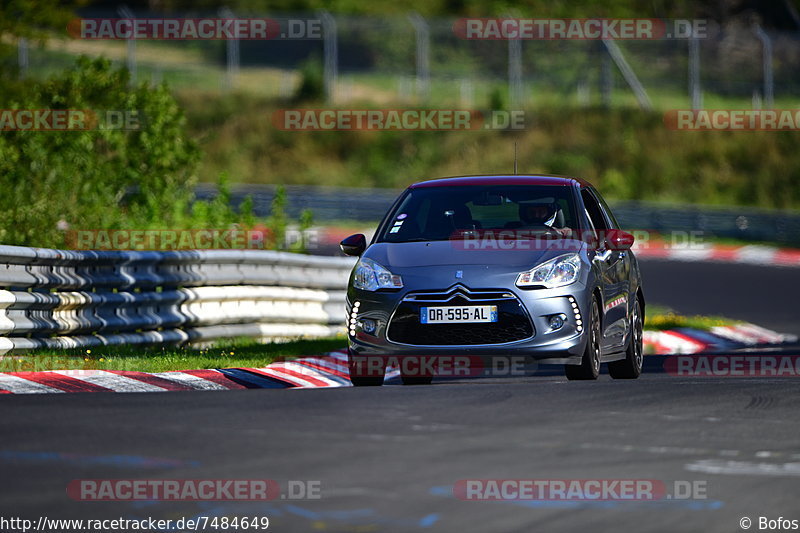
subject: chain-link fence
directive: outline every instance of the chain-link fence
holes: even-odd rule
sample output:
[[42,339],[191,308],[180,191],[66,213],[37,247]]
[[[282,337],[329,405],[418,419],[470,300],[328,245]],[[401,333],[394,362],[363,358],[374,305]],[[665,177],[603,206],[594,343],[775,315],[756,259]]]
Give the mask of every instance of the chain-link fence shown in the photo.
[[281,29],[302,27],[319,29],[298,36],[282,33],[266,40],[132,40],[53,38],[42,48],[21,40],[18,54],[21,76],[42,76],[70,65],[78,54],[105,56],[132,69],[136,80],[167,81],[176,89],[202,91],[243,91],[270,97],[289,99],[297,92],[305,66],[318,64],[329,102],[339,104],[350,102],[449,105],[485,108],[561,105],[643,105],[662,109],[695,107],[762,108],[791,106],[800,85],[800,33],[766,32],[753,23],[735,22],[719,28],[709,24],[703,37],[691,39],[618,40],[467,40],[454,31],[456,19],[425,19],[415,14],[383,18],[346,16],[326,13],[232,13],[228,11],[172,14],[133,12],[121,5],[118,9],[81,11],[80,18],[235,18],[266,17],[277,22]]

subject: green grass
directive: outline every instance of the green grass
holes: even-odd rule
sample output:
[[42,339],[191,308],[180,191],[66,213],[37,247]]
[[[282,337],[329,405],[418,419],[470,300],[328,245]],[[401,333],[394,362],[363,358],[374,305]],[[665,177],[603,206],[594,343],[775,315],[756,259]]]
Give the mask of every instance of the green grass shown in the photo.
[[735,320],[719,316],[689,315],[682,315],[667,307],[648,304],[646,308],[646,314],[644,326],[645,330],[654,330],[659,331],[677,328],[690,328],[707,331],[714,327],[734,324],[740,322]]
[[58,370],[120,370],[150,372],[240,367],[261,368],[279,359],[318,355],[344,348],[347,341],[342,337],[300,340],[283,343],[262,344],[253,340],[245,339],[221,342],[202,349],[179,347],[148,348],[131,346],[96,347],[88,349],[54,350],[41,350],[18,356],[5,356],[0,359],[0,372],[12,372]]
[[[468,84],[465,88],[460,78],[435,78],[431,80],[428,98],[423,102],[417,99],[413,77],[383,72],[369,73],[345,73],[340,76],[341,89],[338,103],[349,103],[411,105],[426,107],[454,107],[481,109],[488,109],[492,97],[496,92],[504,102],[508,97],[508,81],[502,78],[487,78],[467,72],[462,76]],[[594,85],[587,85],[582,94],[573,86],[564,87],[552,82],[533,81],[527,80],[524,85],[522,107],[532,110],[553,108],[598,106],[603,103],[600,91]],[[651,85],[646,89],[654,109],[661,111],[676,109],[691,109],[691,100],[686,90],[668,87],[655,87]],[[730,96],[704,92],[703,106],[707,109],[752,109],[752,96]],[[610,93],[610,106],[614,108],[637,108],[639,104],[632,90],[621,81]],[[779,95],[774,102],[774,108],[795,109],[800,101],[795,95]]]

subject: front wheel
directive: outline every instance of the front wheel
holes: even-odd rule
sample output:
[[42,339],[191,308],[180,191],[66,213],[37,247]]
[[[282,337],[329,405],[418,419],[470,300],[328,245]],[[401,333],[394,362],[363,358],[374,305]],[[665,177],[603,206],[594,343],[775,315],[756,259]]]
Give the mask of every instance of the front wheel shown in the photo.
[[608,367],[610,376],[615,379],[636,379],[641,375],[643,363],[643,327],[640,304],[637,297],[631,313],[631,326],[629,346],[626,351],[626,355],[625,359],[620,360],[608,363]]
[[433,376],[403,376],[401,373],[401,378],[403,385],[430,385],[432,382]]
[[371,386],[383,386],[384,377],[359,377],[351,375],[350,379],[352,384],[354,387]]
[[565,373],[568,380],[596,380],[599,375],[600,369],[600,324],[599,307],[595,296],[591,303],[590,320],[587,329],[588,338],[580,365],[565,365]]
[[348,351],[348,364],[350,380],[354,387],[371,386],[382,386],[385,378],[385,365],[383,359],[379,356],[355,356]]

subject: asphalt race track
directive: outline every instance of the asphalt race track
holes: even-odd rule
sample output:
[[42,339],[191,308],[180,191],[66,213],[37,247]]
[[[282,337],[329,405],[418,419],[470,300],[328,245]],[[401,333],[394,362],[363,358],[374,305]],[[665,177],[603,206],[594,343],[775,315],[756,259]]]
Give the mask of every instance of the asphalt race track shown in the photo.
[[679,312],[691,314],[721,315],[754,323],[781,333],[800,334],[800,269],[788,267],[770,267],[737,263],[685,262],[648,259],[640,262],[647,301],[668,306]]
[[[268,516],[271,531],[501,531],[603,531],[738,532],[743,516],[758,530],[759,517],[800,520],[800,394],[793,378],[678,378],[659,371],[660,359],[647,360],[647,373],[638,381],[612,381],[606,374],[594,383],[568,382],[560,377],[521,377],[435,382],[433,386],[138,394],[3,395],[0,423],[0,517],[53,518],[173,518],[207,516]],[[648,301],[671,306],[682,313],[717,313],[753,321],[779,331],[797,332],[792,305],[793,296],[784,280],[797,278],[795,271],[769,268],[651,261],[643,264]],[[75,502],[66,495],[66,486],[74,479],[274,479],[285,488],[289,481],[319,481],[320,499],[276,499],[267,503],[227,502]],[[673,497],[654,501],[462,501],[452,494],[457,481],[477,479],[598,480],[654,480]],[[758,319],[761,309],[767,310],[780,324]],[[679,491],[694,483],[697,490],[691,495]],[[788,347],[785,353],[798,354],[798,347]]]

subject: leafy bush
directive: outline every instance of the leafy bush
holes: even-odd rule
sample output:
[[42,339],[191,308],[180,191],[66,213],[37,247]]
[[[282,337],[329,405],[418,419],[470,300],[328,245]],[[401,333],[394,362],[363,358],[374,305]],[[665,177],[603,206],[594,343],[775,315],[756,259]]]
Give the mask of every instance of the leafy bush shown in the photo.
[[2,107],[8,109],[61,109],[92,110],[102,116],[107,111],[137,112],[141,126],[135,130],[106,128],[102,124],[96,129],[77,131],[7,131],[0,134],[0,185],[4,193],[0,198],[0,242],[22,245],[55,246],[63,244],[62,237],[54,229],[68,225],[89,229],[142,226],[155,219],[171,224],[188,205],[189,186],[193,183],[200,152],[185,130],[183,114],[165,86],[152,88],[144,84],[131,87],[127,70],[114,70],[109,61],[81,58],[76,67],[40,83],[32,82],[24,85],[24,90],[15,92],[3,91]]
[[[113,68],[107,60],[81,58],[75,67],[43,82],[0,82],[0,109],[54,109],[93,110],[101,119],[96,129],[60,131],[0,131],[0,244],[63,248],[67,243],[66,229],[96,230],[131,229],[223,229],[233,227],[252,228],[258,223],[252,212],[252,199],[247,198],[237,210],[232,207],[227,173],[219,172],[218,195],[211,201],[194,201],[193,190],[200,151],[186,130],[183,113],[165,85],[151,87],[145,83],[132,86],[127,70]],[[104,124],[105,111],[136,113],[138,123],[134,129],[116,129]],[[289,221],[281,215],[273,220],[283,233]],[[271,246],[278,249],[283,241],[274,241]]]
[[301,77],[301,81],[293,100],[297,103],[311,101],[319,101],[323,99],[325,95],[324,80],[324,73],[322,63],[318,56],[313,55],[301,65],[300,73]]

